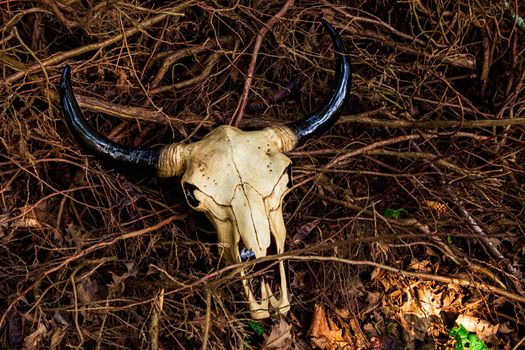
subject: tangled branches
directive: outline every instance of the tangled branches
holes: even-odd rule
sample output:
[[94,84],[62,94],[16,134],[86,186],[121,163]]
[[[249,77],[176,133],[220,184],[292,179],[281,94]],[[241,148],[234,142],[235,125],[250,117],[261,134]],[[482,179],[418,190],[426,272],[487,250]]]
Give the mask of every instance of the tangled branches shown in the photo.
[[[316,304],[332,311],[334,324],[345,309],[356,320],[344,341],[354,347],[371,348],[371,337],[389,333],[407,346],[447,343],[447,322],[458,312],[502,325],[489,344],[512,347],[522,341],[518,326],[525,321],[523,279],[525,81],[523,19],[525,8],[517,1],[478,3],[450,1],[297,1],[283,10],[285,2],[169,1],[44,1],[0,2],[0,65],[1,146],[0,159],[0,330],[4,346],[103,348],[193,348],[202,346],[210,348],[257,347],[270,337],[271,322],[262,323],[267,333],[259,337],[248,323],[236,266],[222,267],[213,227],[186,206],[177,179],[159,180],[108,170],[80,152],[69,137],[58,108],[56,87],[63,65],[72,63],[79,103],[95,128],[114,140],[133,146],[154,146],[174,140],[196,141],[215,127],[235,119],[241,128],[254,128],[294,120],[321,105],[332,78],[330,43],[321,34],[319,19],[325,17],[342,33],[352,60],[354,88],[345,114],[330,133],[289,154],[294,161],[294,186],[285,205],[289,251],[280,258],[287,260],[294,299],[289,317],[295,341],[316,338],[309,330]],[[422,299],[423,289],[441,294],[436,332],[417,329],[409,304]],[[267,96],[293,85],[285,101]],[[244,110],[253,101],[264,108]]]

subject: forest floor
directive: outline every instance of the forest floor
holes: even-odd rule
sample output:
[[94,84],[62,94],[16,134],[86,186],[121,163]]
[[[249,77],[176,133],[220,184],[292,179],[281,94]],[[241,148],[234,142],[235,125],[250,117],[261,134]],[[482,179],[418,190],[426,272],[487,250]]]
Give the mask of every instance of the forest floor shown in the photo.
[[[0,278],[0,348],[169,349],[517,349],[525,347],[525,72],[525,4],[520,1],[381,0],[377,1],[163,1],[26,0],[0,2]],[[270,261],[286,261],[292,307],[286,315],[252,321],[242,290],[241,278],[220,257],[215,229],[203,215],[187,205],[178,178],[158,178],[110,169],[82,151],[71,136],[61,114],[57,85],[66,63],[72,66],[72,81],[80,106],[93,128],[114,141],[133,147],[153,147],[175,141],[196,142],[217,126],[227,124],[250,130],[296,120],[323,104],[333,82],[333,46],[319,21],[325,17],[343,37],[352,66],[352,90],[342,118],[326,133],[287,153],[292,161],[293,187],[282,204],[287,233],[285,254],[272,256]]]

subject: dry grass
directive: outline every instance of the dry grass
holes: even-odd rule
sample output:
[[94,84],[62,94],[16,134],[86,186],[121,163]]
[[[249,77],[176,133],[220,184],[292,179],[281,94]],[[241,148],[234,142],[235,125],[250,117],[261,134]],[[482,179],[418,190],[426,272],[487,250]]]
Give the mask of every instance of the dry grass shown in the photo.
[[[236,115],[241,127],[253,128],[296,119],[322,103],[332,81],[331,45],[322,32],[319,20],[323,15],[342,33],[353,63],[353,92],[343,120],[326,135],[291,153],[295,188],[285,202],[289,272],[294,297],[290,318],[297,347],[308,343],[314,305],[321,305],[345,333],[350,347],[373,348],[372,336],[389,335],[410,348],[420,348],[425,344],[445,345],[448,330],[458,314],[477,317],[500,327],[490,345],[510,349],[524,341],[525,293],[523,289],[525,168],[525,88],[524,31],[514,25],[504,3],[510,3],[514,15],[525,14],[525,7],[514,1],[340,1],[296,1],[263,37],[256,61],[250,64],[257,33],[282,7],[284,2],[173,1],[167,2],[47,0],[43,1],[0,1],[0,109],[0,308],[1,347],[52,348],[200,348],[206,329],[208,349],[259,347],[265,338],[256,336],[249,324],[238,277],[220,263],[213,228],[183,202],[177,179],[155,179],[110,171],[77,149],[61,119],[55,87],[64,64],[72,64],[74,85],[82,108],[95,127],[118,142],[135,146],[152,146],[175,140],[196,141],[217,125],[234,122],[250,65],[254,68],[247,108],[298,78],[304,82],[298,91],[257,113]],[[414,319],[425,292],[436,294],[435,330],[419,330]],[[388,216],[388,209],[401,209],[399,220]],[[270,320],[261,323],[268,333]]]

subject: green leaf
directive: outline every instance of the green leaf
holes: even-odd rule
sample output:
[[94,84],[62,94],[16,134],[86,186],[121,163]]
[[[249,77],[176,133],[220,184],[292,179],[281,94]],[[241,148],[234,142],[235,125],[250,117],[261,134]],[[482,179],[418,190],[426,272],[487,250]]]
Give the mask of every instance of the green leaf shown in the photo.
[[470,334],[462,324],[458,328],[454,328],[449,331],[449,336],[453,337],[456,343],[454,350],[465,350],[465,346],[468,344],[468,350],[489,350],[487,346],[474,334]]
[[454,328],[449,331],[449,336],[453,337],[453,338],[456,342],[456,344],[454,350],[464,350],[465,344],[466,346],[468,336],[468,332],[463,325],[459,325],[461,326],[458,328]]
[[474,334],[470,334],[469,337],[469,349],[472,350],[489,350],[487,346]]
[[264,332],[264,327],[257,321],[250,320],[248,323],[248,325],[258,336],[262,336]]
[[384,215],[385,217],[390,218],[399,219],[400,216],[402,212],[406,212],[407,211],[403,208],[395,209],[388,208],[390,209],[385,210]]

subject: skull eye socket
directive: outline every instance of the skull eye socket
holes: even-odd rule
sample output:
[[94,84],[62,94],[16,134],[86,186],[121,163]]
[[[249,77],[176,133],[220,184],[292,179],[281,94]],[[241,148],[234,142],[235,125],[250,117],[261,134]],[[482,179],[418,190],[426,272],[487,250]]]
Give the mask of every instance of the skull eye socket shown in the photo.
[[292,173],[291,164],[286,168],[286,172],[288,175],[288,182],[287,187],[290,188],[291,188],[293,184],[292,177]]
[[194,192],[197,188],[197,187],[191,184],[187,183],[184,186],[184,190],[185,196],[187,201],[190,206],[195,208],[199,206],[200,202],[195,196]]

